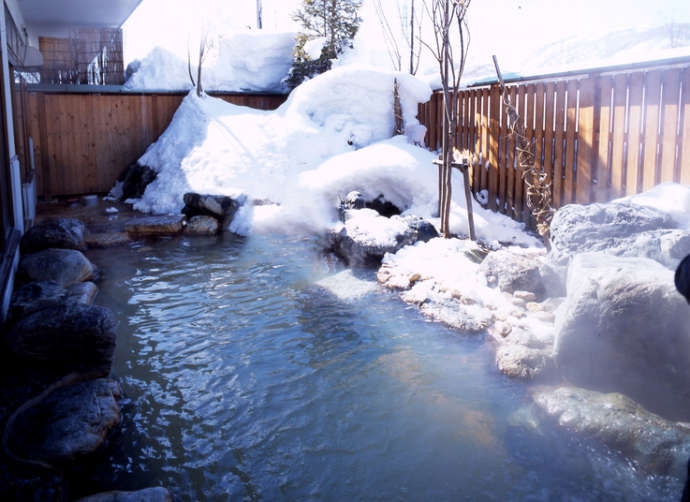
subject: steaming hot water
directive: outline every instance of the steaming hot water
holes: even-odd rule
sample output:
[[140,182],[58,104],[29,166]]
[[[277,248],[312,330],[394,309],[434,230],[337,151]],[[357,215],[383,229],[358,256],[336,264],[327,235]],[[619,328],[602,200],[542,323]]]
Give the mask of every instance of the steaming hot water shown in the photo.
[[84,478],[90,489],[135,489],[158,484],[166,485],[181,500],[460,500],[656,500],[674,498],[680,491],[679,481],[643,476],[618,455],[537,420],[528,410],[530,399],[525,384],[505,378],[494,368],[492,347],[484,341],[424,320],[417,310],[402,303],[394,293],[377,288],[373,272],[333,275],[318,253],[318,244],[310,239],[255,235],[247,239],[231,237],[166,240],[115,250],[89,252],[89,257],[102,269],[104,277],[97,302],[113,309],[119,317],[118,344],[113,375],[121,382],[125,396],[122,428],[111,440],[103,462]]

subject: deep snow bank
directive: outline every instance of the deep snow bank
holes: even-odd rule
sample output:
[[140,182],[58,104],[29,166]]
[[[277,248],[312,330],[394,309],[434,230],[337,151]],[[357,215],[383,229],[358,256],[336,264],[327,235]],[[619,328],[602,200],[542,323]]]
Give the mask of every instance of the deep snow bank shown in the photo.
[[[203,68],[203,85],[206,90],[284,92],[285,88],[282,82],[287,75],[291,66],[295,41],[295,33],[271,33],[259,31],[235,32],[216,39],[208,51]],[[191,88],[187,61],[160,47],[155,47],[141,62],[140,68],[125,82],[125,87],[132,89],[151,89],[182,90]],[[198,55],[192,49],[192,72],[196,79],[196,66],[194,62]]]

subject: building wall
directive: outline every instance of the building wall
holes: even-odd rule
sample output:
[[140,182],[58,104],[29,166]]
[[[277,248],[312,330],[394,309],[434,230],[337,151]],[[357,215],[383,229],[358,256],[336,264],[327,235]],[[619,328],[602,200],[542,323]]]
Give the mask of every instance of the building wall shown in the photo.
[[124,83],[123,48],[122,30],[110,28],[79,28],[71,30],[69,38],[39,37],[39,48],[43,56],[44,64],[41,74],[41,83],[66,84],[119,85]]

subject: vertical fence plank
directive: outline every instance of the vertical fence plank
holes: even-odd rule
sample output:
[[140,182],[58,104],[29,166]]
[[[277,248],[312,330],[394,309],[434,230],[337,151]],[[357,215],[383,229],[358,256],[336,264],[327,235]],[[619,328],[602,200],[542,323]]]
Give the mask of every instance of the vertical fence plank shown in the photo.
[[681,106],[682,118],[679,144],[681,145],[679,153],[679,167],[680,165],[679,182],[686,184],[690,184],[690,68],[684,68],[682,80],[682,104]]
[[616,75],[614,81],[613,130],[611,144],[610,187],[610,198],[617,198],[623,196],[625,192],[625,173],[624,166],[625,158],[624,154],[625,138],[625,125],[627,90],[627,80],[625,75]]
[[597,79],[595,91],[595,132],[594,143],[597,147],[592,168],[594,181],[591,194],[593,202],[609,201],[610,193],[610,182],[611,174],[609,161],[610,157],[611,132],[612,106],[612,94],[614,82],[612,77],[605,77]]
[[489,146],[490,129],[489,120],[489,90],[484,88],[481,92],[481,99],[482,103],[481,108],[481,124],[482,134],[481,145],[482,161],[480,169],[480,185],[482,190],[488,190],[488,170]]
[[575,175],[575,202],[585,204],[591,201],[593,177],[593,159],[598,147],[595,143],[595,84],[592,78],[580,81],[579,90],[578,138],[577,159],[576,163],[577,169]]
[[578,85],[576,80],[572,80],[567,83],[567,109],[566,113],[567,117],[566,128],[566,151],[563,193],[562,198],[562,203],[566,204],[574,202],[575,188],[575,147],[577,118],[577,99]]
[[661,150],[660,169],[659,171],[660,177],[654,181],[657,183],[674,181],[674,177],[676,164],[676,149],[678,118],[678,102],[680,86],[680,71],[676,69],[671,69],[664,72],[663,77],[663,98],[661,111],[662,115],[661,122]]
[[[515,156],[517,166],[515,172],[514,201],[514,206],[513,217],[516,219],[521,220],[523,209],[523,182],[521,170],[519,166],[519,153],[517,150],[517,139],[515,142],[516,147]],[[516,107],[523,125],[525,120],[525,99],[527,91],[526,87],[523,85],[518,86],[517,94]]]
[[[474,158],[480,158],[481,154],[482,131],[481,122],[481,91],[475,90],[473,94],[474,103],[473,107],[474,127]],[[482,167],[476,162],[473,169],[473,189],[476,194],[481,190],[481,175]]]
[[[506,169],[507,173],[506,194],[506,204],[507,206],[506,213],[512,216],[514,213],[515,176],[515,137],[510,130],[507,130],[508,137],[506,142],[508,143]],[[507,91],[509,96],[510,101],[515,107],[517,104],[517,90],[516,86],[511,86]],[[507,111],[505,109],[503,119],[507,126],[508,117],[507,116]]]
[[535,86],[535,130],[534,134],[535,140],[535,163],[539,170],[543,170],[544,166],[544,161],[543,157],[544,151],[544,132],[545,112],[544,108],[545,104],[545,87],[541,82]]
[[499,136],[498,140],[499,146],[498,169],[499,180],[498,193],[498,204],[500,212],[505,213],[506,209],[507,183],[507,173],[508,169],[507,156],[507,122],[505,114],[505,107],[503,104],[503,97],[499,95],[498,117],[499,121]]
[[657,179],[658,141],[659,137],[658,130],[659,113],[661,82],[661,74],[657,71],[651,71],[646,73],[645,86],[645,102],[643,131],[644,143],[643,141],[642,188],[643,192],[653,187]]
[[554,151],[552,197],[554,207],[560,207],[562,203],[563,185],[564,173],[563,173],[565,129],[564,128],[567,107],[566,96],[566,85],[563,81],[556,83],[555,114]]
[[549,82],[546,86],[545,91],[546,92],[544,110],[545,117],[544,126],[544,163],[543,168],[546,175],[546,182],[551,184],[553,190],[553,155],[554,151],[553,147],[554,131],[554,96],[555,86],[553,82]]
[[638,192],[638,186],[640,158],[641,123],[642,113],[643,83],[643,76],[641,72],[631,74],[628,82],[629,94],[628,119],[628,141],[626,171],[626,194],[631,195]]
[[467,91],[462,91],[463,110],[464,132],[462,140],[462,144],[461,148],[464,150],[470,149],[470,125],[469,94],[471,94]]
[[490,88],[489,103],[489,117],[490,123],[489,146],[489,167],[488,178],[489,208],[495,211],[498,207],[497,203],[498,191],[498,179],[499,139],[499,120],[500,104],[499,87],[495,85]]

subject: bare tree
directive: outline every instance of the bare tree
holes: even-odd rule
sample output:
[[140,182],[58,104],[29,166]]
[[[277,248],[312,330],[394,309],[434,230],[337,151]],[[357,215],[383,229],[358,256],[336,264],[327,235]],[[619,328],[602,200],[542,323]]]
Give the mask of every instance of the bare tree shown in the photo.
[[[453,160],[453,148],[456,143],[458,112],[456,101],[465,64],[470,41],[469,30],[465,19],[471,0],[424,0],[425,9],[432,21],[434,30],[434,46],[422,40],[419,41],[429,49],[439,65],[443,94],[442,162],[439,166],[439,212],[441,220],[441,232],[446,238],[450,237],[449,222],[451,195],[451,172]],[[453,36],[459,44],[459,52],[455,53]]]
[[383,4],[391,5],[390,0],[375,0],[374,5],[384,38],[385,45],[393,67],[397,71],[403,71],[403,51],[401,47],[404,43],[409,50],[409,74],[415,75],[419,67],[421,55],[421,44],[415,45],[415,39],[420,40],[423,17],[423,11],[415,11],[415,0],[411,0],[409,12],[406,5],[402,6],[400,1],[396,2],[397,16],[400,21],[399,31],[393,28]]
[[197,75],[196,82],[192,74],[191,55],[189,49],[189,41],[188,44],[188,71],[192,86],[196,88],[197,96],[201,96],[203,92],[202,79],[202,71],[207,49],[209,48],[208,35],[208,31],[204,30],[200,35],[199,44]]
[[256,0],[256,7],[257,25],[257,29],[262,29],[262,0]]

